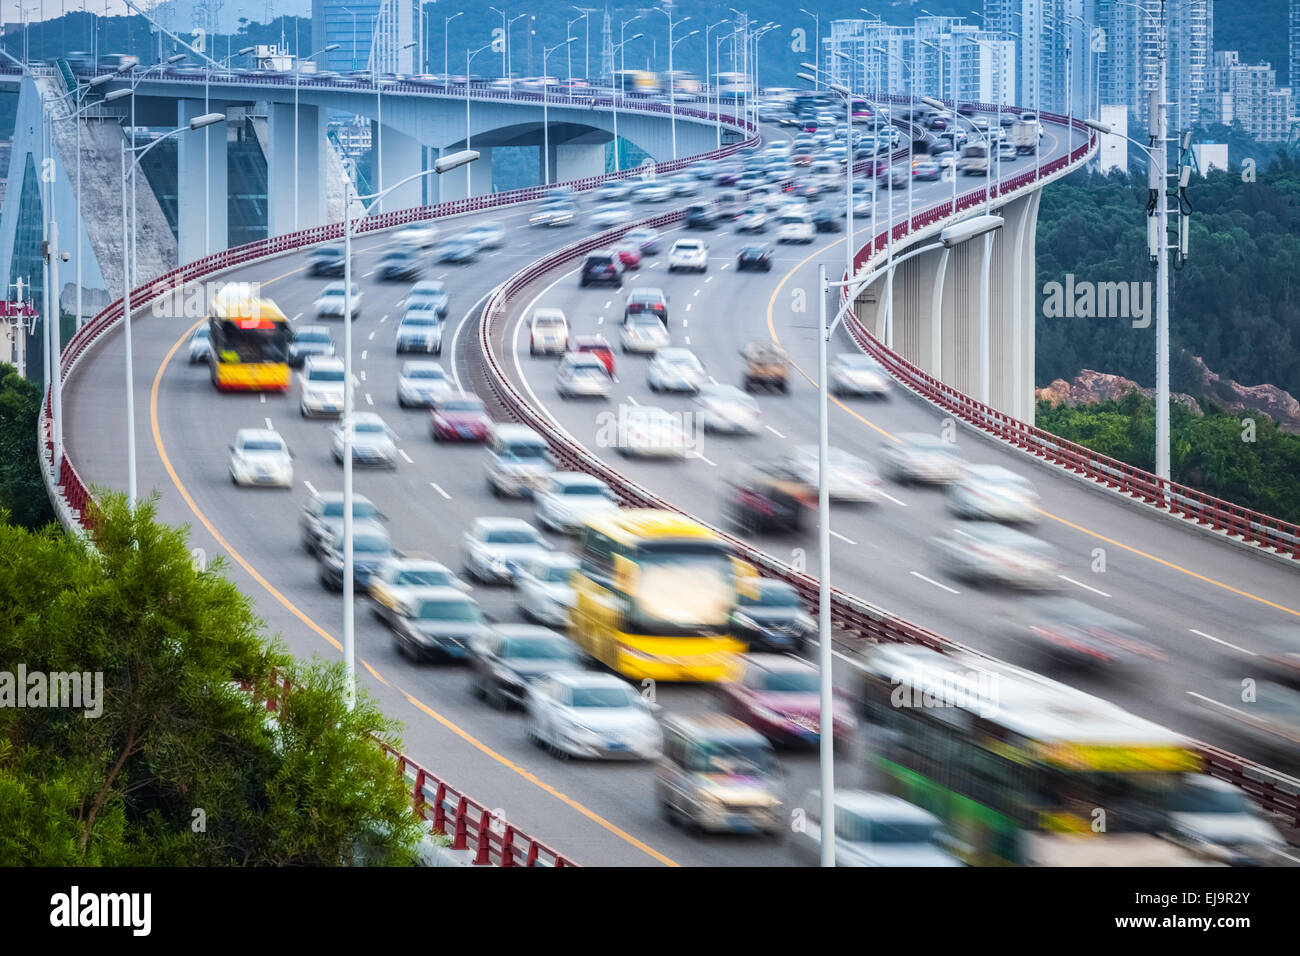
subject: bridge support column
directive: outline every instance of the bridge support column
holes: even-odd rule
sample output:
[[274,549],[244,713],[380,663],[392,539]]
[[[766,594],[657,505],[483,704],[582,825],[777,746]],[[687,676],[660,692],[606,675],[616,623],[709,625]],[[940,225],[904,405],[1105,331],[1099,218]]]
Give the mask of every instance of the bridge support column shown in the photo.
[[320,108],[300,105],[297,111],[297,213],[295,226],[295,150],[294,146],[295,112],[292,104],[269,103],[268,107],[267,158],[268,185],[267,189],[268,235],[275,236],[324,224],[327,220],[325,200],[325,159],[330,148],[320,116]]
[[475,196],[491,195],[493,188],[493,151],[491,147],[470,146],[480,154],[480,158],[464,168],[456,169],[437,177],[441,182],[442,196],[443,202]]
[[[374,191],[388,188],[401,180],[422,170],[423,151],[417,139],[385,125],[381,132],[378,123],[372,122],[372,143],[380,144],[381,148],[377,164],[379,173],[369,184]],[[394,190],[375,208],[375,212],[390,211],[420,206],[423,202],[424,184],[420,179],[416,179]]]
[[[226,249],[228,245],[228,194],[227,129],[223,123],[193,131],[188,130],[179,134],[177,171],[178,207],[178,258],[182,265]],[[206,104],[202,99],[178,100],[178,125],[183,125],[206,112],[222,112],[226,104],[212,101]]]

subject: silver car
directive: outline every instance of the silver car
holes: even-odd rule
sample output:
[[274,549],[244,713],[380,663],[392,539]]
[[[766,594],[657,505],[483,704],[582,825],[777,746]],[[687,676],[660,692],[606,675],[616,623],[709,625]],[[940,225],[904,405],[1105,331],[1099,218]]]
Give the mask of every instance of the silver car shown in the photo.
[[1028,480],[1002,467],[986,465],[973,465],[967,467],[962,477],[948,485],[948,506],[958,517],[997,521],[1008,523],[1029,523],[1037,520],[1041,500]]
[[[397,467],[397,454],[394,434],[379,415],[372,413],[361,412],[352,414],[352,459],[355,464],[380,465],[393,469]],[[336,461],[342,464],[344,459],[347,422],[343,421],[331,428],[331,452]]]
[[[931,813],[895,795],[858,790],[838,790],[834,796],[835,810],[834,830],[836,865],[870,867],[953,867],[965,865],[947,849],[953,842],[945,834],[940,820]],[[819,864],[821,843],[820,792],[810,790],[801,804],[806,816],[805,826],[796,832],[789,846],[796,860],[811,865]]]
[[1029,589],[1049,589],[1059,586],[1058,576],[1062,566],[1055,556],[1054,549],[1045,542],[1022,532],[998,524],[973,524],[951,530],[934,538],[931,545],[937,561],[952,577],[977,583],[990,583]]
[[539,531],[523,519],[508,517],[479,517],[463,535],[462,548],[463,567],[470,576],[483,583],[512,583],[517,572],[532,561],[550,552],[552,547]]
[[448,394],[454,390],[453,385],[446,372],[437,362],[425,361],[410,361],[403,364],[398,376],[397,395],[400,407],[431,407],[438,397]]
[[205,321],[197,327],[191,336],[188,345],[188,359],[190,364],[209,362],[211,348],[210,329],[209,324]]
[[[321,319],[332,318],[340,319],[344,317],[346,295],[344,282],[339,281],[330,283],[325,287],[315,301],[314,306],[316,316]],[[351,292],[351,316],[354,320],[360,317],[363,296],[361,291],[354,281]]]
[[618,503],[608,485],[598,478],[579,472],[556,472],[534,494],[537,520],[547,529],[565,534],[575,534],[582,528],[589,517],[618,509]]
[[905,433],[897,436],[897,441],[884,445],[882,450],[892,477],[898,482],[906,484],[916,482],[932,484],[945,484],[960,478],[965,469],[965,463],[959,455],[956,445],[935,436],[923,433]]
[[556,754],[597,759],[625,758],[644,760],[657,759],[662,751],[663,737],[652,706],[616,675],[582,671],[551,674],[529,685],[524,699],[528,739]]
[[708,378],[703,365],[691,350],[681,348],[666,348],[656,352],[647,369],[647,384],[653,392],[676,391],[696,393]]
[[606,368],[600,358],[591,353],[570,352],[565,354],[558,367],[556,380],[558,393],[564,398],[585,397],[608,398],[613,384]]
[[563,552],[551,552],[526,563],[514,576],[520,612],[529,620],[560,628],[568,627],[570,610],[574,602],[574,591],[570,583],[571,574],[578,568],[577,557]]

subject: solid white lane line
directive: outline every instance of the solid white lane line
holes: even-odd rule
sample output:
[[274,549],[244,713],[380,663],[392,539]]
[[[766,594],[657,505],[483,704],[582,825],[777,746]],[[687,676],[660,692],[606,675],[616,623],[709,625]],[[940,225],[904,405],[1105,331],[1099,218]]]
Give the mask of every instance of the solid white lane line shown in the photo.
[[299,312],[293,316],[290,321],[295,321],[299,319],[303,314],[302,312]]
[[318,494],[315,488],[310,481],[304,480],[303,484],[313,496]]
[[784,439],[785,435],[771,426],[766,424],[765,428],[780,439]]
[[907,507],[907,503],[883,491],[878,493],[883,497],[900,506]]
[[374,274],[375,270],[371,269],[373,270],[367,271],[369,272],[364,273],[362,277],[365,278],[369,277]]
[[920,579],[936,587],[955,595],[960,593],[958,591],[950,587],[924,575],[916,571],[909,571],[911,575]]
[[1112,596],[1105,592],[1076,580],[1060,573],[1058,577],[1081,588],[1107,598]]
[[404,450],[399,448],[398,452],[405,461],[409,464],[413,464],[414,462]]
[[1197,635],[1240,652],[1253,656],[1258,656],[1257,653],[1231,643],[1199,630],[1192,628],[1190,632]]
[[435,490],[445,499],[450,500],[452,497],[435,482],[430,481],[429,484]]
[[687,457],[693,457],[703,461],[710,466],[716,467],[716,463],[709,459],[701,453],[695,452]]
[[830,535],[856,547],[856,542],[842,534],[832,529],[829,532]]

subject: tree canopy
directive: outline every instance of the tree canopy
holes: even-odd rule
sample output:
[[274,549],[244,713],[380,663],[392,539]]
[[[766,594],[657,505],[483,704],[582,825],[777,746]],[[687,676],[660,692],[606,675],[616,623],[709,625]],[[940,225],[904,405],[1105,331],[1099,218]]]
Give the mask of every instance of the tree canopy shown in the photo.
[[37,385],[20,377],[13,366],[0,363],[0,510],[8,511],[11,521],[31,530],[55,520],[39,469],[37,425],[42,393]]

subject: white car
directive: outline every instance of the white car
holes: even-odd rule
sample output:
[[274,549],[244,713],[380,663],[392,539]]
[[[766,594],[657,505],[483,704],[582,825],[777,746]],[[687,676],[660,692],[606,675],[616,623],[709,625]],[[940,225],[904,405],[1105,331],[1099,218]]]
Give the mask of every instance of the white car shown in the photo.
[[[343,281],[328,283],[314,302],[315,315],[321,319],[330,318],[343,319],[345,310],[346,288]],[[354,281],[351,292],[351,316],[354,320],[360,317],[363,294]]]
[[777,242],[789,242],[810,243],[815,240],[815,229],[810,215],[797,207],[788,207],[783,209],[777,220]]
[[706,243],[699,239],[680,239],[675,241],[669,252],[668,269],[670,273],[681,269],[702,272],[706,272],[708,264],[708,248]]
[[1286,853],[1287,843],[1266,815],[1235,785],[1206,775],[1184,774],[1182,787],[1174,788],[1169,797],[1169,815],[1174,839],[1202,856],[1232,865],[1270,865],[1279,863],[1278,853]]
[[600,759],[617,757],[647,760],[659,758],[664,740],[652,706],[616,675],[591,672],[566,672],[549,675],[528,686],[524,701],[529,739],[556,754]]
[[1051,589],[1059,586],[1058,575],[1062,567],[1050,545],[1032,536],[1000,524],[985,523],[966,525],[935,537],[931,542],[931,548],[939,564],[957,579],[1033,589]]
[[598,203],[620,201],[629,197],[633,190],[633,184],[626,180],[612,180],[604,183],[593,192],[593,199]]
[[262,429],[241,429],[236,433],[235,442],[231,447],[229,467],[232,483],[238,486],[250,485],[292,488],[293,482],[292,457],[281,435],[274,431]]
[[590,517],[618,510],[619,505],[610,488],[601,479],[579,472],[556,472],[534,494],[536,514],[539,523],[549,530],[565,534],[576,534]]
[[413,224],[401,228],[395,231],[392,237],[394,243],[418,250],[426,250],[432,248],[437,242],[440,233],[437,227],[431,225]]
[[569,334],[567,319],[562,309],[540,307],[534,309],[530,324],[530,336],[529,349],[530,355],[547,354],[564,354],[568,350]]
[[626,203],[609,203],[602,206],[592,214],[591,219],[593,225],[605,228],[616,226],[632,221],[636,216],[631,206]]
[[[352,459],[355,464],[380,465],[393,469],[397,466],[395,435],[378,414],[365,412],[353,413],[351,431],[351,445]],[[343,421],[331,428],[331,452],[336,461],[342,465],[344,459],[347,422]]]
[[442,350],[443,321],[439,316],[436,307],[430,304],[421,304],[407,309],[396,327],[395,352],[399,354],[410,352],[421,352],[434,355],[440,355]]
[[931,484],[946,484],[960,478],[965,469],[965,463],[960,456],[956,445],[940,438],[926,433],[904,433],[897,436],[898,441],[886,444],[882,449],[893,478],[897,481],[905,484],[916,482]]
[[[868,463],[840,449],[831,447],[828,456],[828,490],[831,500],[865,503],[878,501],[881,495],[882,482],[876,470]],[[801,446],[796,448],[788,460],[791,467],[803,480],[814,487],[818,486],[819,464],[819,449],[815,446]]]
[[760,410],[757,401],[741,389],[730,384],[702,385],[695,400],[703,420],[703,428],[708,431],[754,435],[761,430]]
[[310,356],[305,359],[300,381],[300,412],[303,417],[313,417],[322,416],[337,417],[342,414],[345,396],[345,367],[342,359],[322,356]]
[[982,519],[1011,523],[1026,523],[1036,520],[1041,500],[1029,481],[1003,467],[987,465],[970,465],[964,475],[948,486],[948,505],[954,513],[963,518]]
[[382,562],[370,578],[368,587],[374,613],[382,619],[391,622],[394,616],[420,589],[430,587],[453,587],[467,593],[471,587],[443,564],[430,558],[408,554],[395,554]]
[[681,348],[661,348],[655,354],[647,368],[647,384],[653,392],[672,391],[696,393],[707,379],[704,366],[691,350]]
[[551,552],[552,546],[537,529],[523,519],[511,517],[479,517],[463,536],[462,549],[463,568],[472,578],[483,583],[512,583],[517,571],[531,562]]
[[838,397],[850,395],[870,395],[876,397],[888,397],[892,388],[892,380],[883,367],[871,357],[860,353],[841,353],[834,357],[829,368],[829,387],[832,394]]
[[190,364],[210,361],[211,342],[210,335],[210,327],[206,320],[197,327],[191,336],[188,345],[188,359]]
[[[958,867],[964,864],[944,846],[950,843],[938,818],[928,811],[894,795],[868,791],[840,789],[834,794],[835,814],[834,826],[836,865],[867,867]],[[807,815],[805,826],[797,832],[791,843],[792,854],[803,862],[815,865],[820,859],[821,829],[821,803],[819,791],[810,791],[801,804]]]
[[662,321],[654,313],[634,313],[626,317],[620,331],[620,344],[624,353],[651,354],[670,345],[670,337]]
[[681,416],[656,407],[636,406],[629,409],[621,408],[615,445],[620,455],[626,456],[672,458],[683,459],[695,443],[684,427]]
[[572,573],[579,566],[576,556],[563,552],[552,552],[528,562],[514,575],[519,609],[523,616],[532,621],[559,628],[568,628],[569,612],[574,603],[574,591],[569,582]]
[[697,180],[688,174],[679,174],[667,182],[671,189],[673,196],[688,196],[695,195],[699,189],[699,184]]
[[631,194],[632,198],[640,202],[664,202],[672,196],[672,190],[670,186],[664,183],[656,181],[645,181],[634,187]]
[[437,398],[453,391],[454,387],[446,372],[436,361],[408,361],[403,364],[399,373],[397,385],[397,399],[400,407],[431,407]]
[[505,239],[505,229],[501,224],[494,221],[477,224],[461,235],[463,239],[477,243],[481,249],[494,249],[504,247]]
[[580,352],[569,352],[564,355],[557,368],[556,381],[557,392],[564,398],[586,397],[601,398],[608,398],[612,387],[612,382],[605,365],[594,353]]
[[489,490],[495,496],[530,497],[555,469],[549,446],[542,436],[527,426],[510,423],[501,423],[493,426],[487,440],[488,463],[486,469],[486,478]]
[[529,218],[530,225],[553,227],[569,225],[573,220],[578,208],[570,201],[559,200],[548,203]]

